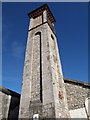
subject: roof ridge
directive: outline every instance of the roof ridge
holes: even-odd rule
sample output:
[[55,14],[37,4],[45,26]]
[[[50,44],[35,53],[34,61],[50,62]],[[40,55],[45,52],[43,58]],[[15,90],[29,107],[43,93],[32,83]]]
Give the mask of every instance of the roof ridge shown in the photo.
[[90,87],[90,83],[88,82],[89,83],[77,80],[75,80],[67,78],[63,78],[65,82],[69,82],[76,83],[86,86]]
[[18,96],[19,98],[20,94],[16,92],[9,89],[2,86],[0,86],[0,91],[1,91],[9,95],[13,95],[11,96],[15,95],[13,96]]

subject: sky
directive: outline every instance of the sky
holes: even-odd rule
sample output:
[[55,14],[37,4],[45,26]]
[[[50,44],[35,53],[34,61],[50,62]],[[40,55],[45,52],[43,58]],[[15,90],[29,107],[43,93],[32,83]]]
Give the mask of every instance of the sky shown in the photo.
[[[66,2],[50,3],[51,2],[47,3],[54,16],[56,20],[55,27],[58,45],[61,61],[64,78],[67,78],[77,80],[84,82],[88,82],[88,3],[83,2],[81,3],[68,3]],[[2,86],[6,88],[10,89],[19,93],[21,92],[22,79],[24,64],[26,45],[27,41],[28,33],[29,22],[30,20],[27,14],[33,10],[39,7],[45,3],[36,2],[30,2],[26,3],[20,2],[16,2],[14,3],[3,3],[2,8],[2,61],[3,59],[2,66]]]

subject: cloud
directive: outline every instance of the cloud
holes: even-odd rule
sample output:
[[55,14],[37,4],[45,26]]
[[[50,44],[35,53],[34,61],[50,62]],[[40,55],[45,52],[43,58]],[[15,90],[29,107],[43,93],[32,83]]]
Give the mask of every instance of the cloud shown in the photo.
[[12,56],[18,58],[19,58],[23,57],[25,48],[25,46],[20,44],[20,43],[15,41],[15,42],[12,43],[12,49],[11,47],[12,52]]

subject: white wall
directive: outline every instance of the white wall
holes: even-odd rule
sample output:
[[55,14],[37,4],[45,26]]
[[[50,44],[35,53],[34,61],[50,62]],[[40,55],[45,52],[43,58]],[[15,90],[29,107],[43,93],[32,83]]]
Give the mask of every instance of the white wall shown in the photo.
[[80,109],[70,110],[70,114],[71,118],[87,118],[87,114],[86,113],[85,108],[78,108]]

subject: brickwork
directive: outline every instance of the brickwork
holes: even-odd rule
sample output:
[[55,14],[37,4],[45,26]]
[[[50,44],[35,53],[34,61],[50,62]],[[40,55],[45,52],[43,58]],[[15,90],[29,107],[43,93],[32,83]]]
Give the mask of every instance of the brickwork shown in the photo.
[[36,27],[36,26],[41,24],[42,22],[42,15],[35,18],[32,18],[31,21],[30,25],[30,29]]
[[0,109],[0,116],[1,114],[0,118],[8,118],[9,110],[11,98],[11,96],[7,96],[9,95],[2,93],[0,90],[0,105],[1,103],[0,108],[2,105],[2,109]]
[[5,88],[1,87],[0,88],[0,120],[3,119],[7,119],[16,118],[17,119],[18,118],[19,108],[19,101],[20,99],[19,94],[16,93]]
[[[76,117],[83,118],[89,116],[90,116],[89,113],[89,103],[85,103],[86,98],[89,97],[90,97],[90,86],[81,82],[72,80],[73,81],[66,79],[65,80],[64,79],[65,83],[65,84],[67,96],[68,106],[70,113],[70,114],[72,118],[78,116]],[[11,95],[4,93],[6,92],[0,91],[0,119],[5,118],[17,118],[17,117],[19,113],[18,108],[19,110],[19,97],[15,97],[15,95],[13,95],[12,101],[11,99]],[[48,117],[51,116],[55,116],[55,104],[54,102],[48,103],[49,102],[45,103],[44,104],[42,107],[42,103],[38,100],[39,101],[35,100],[37,101],[33,100],[35,101],[30,102],[29,113],[29,115],[33,116],[33,110],[35,114],[36,112],[37,114],[37,110],[40,116],[44,115],[43,116],[44,119],[46,115]],[[57,112],[61,107],[60,104],[59,104],[57,109],[56,108]],[[48,94],[46,94],[46,97],[50,95]],[[60,94],[60,99],[62,98]],[[60,115],[60,111],[58,114]],[[11,100],[12,102],[12,103],[10,102]],[[56,102],[58,103],[57,100]],[[87,113],[86,111],[87,109]]]
[[61,118],[59,117],[64,118],[62,117],[68,118],[69,114],[68,113],[68,107],[66,97],[65,87],[64,84],[62,71],[61,67],[61,63],[60,61],[58,49],[56,37],[53,33],[49,26],[48,27],[49,40],[50,52],[51,67],[52,77],[53,90],[54,94],[53,92],[54,95],[55,109],[56,118]]
[[[32,82],[31,91],[32,101],[35,100],[39,100],[40,98],[40,35],[35,35],[34,39],[33,40],[33,52],[32,56],[33,54],[32,59],[32,63],[33,61],[32,68],[32,77],[31,80],[32,78]],[[35,84],[36,83],[38,84]]]
[[78,80],[76,83],[76,84],[72,82],[67,82],[65,83],[67,95],[67,98],[69,109],[70,110],[81,108],[85,107],[85,99],[88,97],[90,97],[90,87],[86,85],[82,85],[78,84]]
[[[65,88],[63,78],[59,56],[57,42],[56,37],[52,29],[51,30],[51,26],[54,26],[52,22],[51,21],[53,20],[52,14],[51,16],[50,11],[48,13],[48,9],[47,11],[43,9],[41,10],[44,10],[42,15],[41,16],[39,12],[35,11],[30,15],[34,17],[32,18],[31,16],[31,23],[30,24],[31,28],[29,28],[28,39],[27,44],[25,61],[23,77],[23,81],[21,97],[20,105],[19,118],[32,118],[34,114],[39,114],[41,118],[66,118],[70,117],[67,104]],[[37,17],[35,17],[37,15],[33,13],[36,12],[40,15]],[[51,23],[48,24],[48,19],[50,19],[49,22],[51,22]],[[45,9],[46,9],[47,6],[45,6]],[[49,18],[48,16],[49,14]]]

